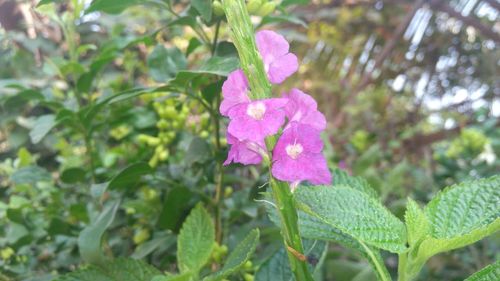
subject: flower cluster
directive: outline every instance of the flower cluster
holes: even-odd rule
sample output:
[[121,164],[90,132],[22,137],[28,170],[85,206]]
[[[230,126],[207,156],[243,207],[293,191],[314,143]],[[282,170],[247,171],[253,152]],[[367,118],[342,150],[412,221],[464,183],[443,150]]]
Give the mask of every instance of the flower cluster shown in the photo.
[[[300,181],[308,181],[313,184],[330,184],[331,177],[326,161],[322,154],[323,144],[319,133],[326,128],[326,121],[324,115],[318,111],[316,102],[312,97],[297,89],[293,89],[279,98],[271,98],[256,100],[251,100],[248,95],[250,90],[248,81],[242,69],[230,73],[222,88],[223,98],[220,107],[220,113],[230,119],[227,131],[227,138],[230,148],[227,159],[223,165],[227,165],[232,162],[246,164],[260,164],[267,153],[265,138],[278,133],[282,128],[282,133],[272,152],[272,173],[275,178],[297,185]],[[258,50],[262,58],[269,81],[273,84],[281,83],[298,70],[298,61],[296,56],[289,52],[289,45],[284,37],[272,31],[263,30],[256,34],[256,41]]]

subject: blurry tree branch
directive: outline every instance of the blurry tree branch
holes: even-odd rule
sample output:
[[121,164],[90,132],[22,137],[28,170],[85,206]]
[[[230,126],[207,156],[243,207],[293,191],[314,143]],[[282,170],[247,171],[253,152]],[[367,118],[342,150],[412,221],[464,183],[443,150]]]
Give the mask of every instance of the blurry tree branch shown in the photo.
[[[423,6],[426,1],[424,0],[418,0],[411,9],[405,16],[401,22],[396,29],[394,33],[390,39],[386,42],[382,50],[378,55],[375,60],[375,64],[371,71],[365,72],[361,79],[358,85],[349,96],[347,100],[346,104],[349,104],[355,101],[356,96],[369,85],[372,80],[373,72],[377,69],[381,67],[383,63],[389,56],[392,51],[396,46],[399,41],[413,18],[416,12]],[[338,127],[343,121],[347,111],[343,111],[338,114],[333,123],[333,127]]]
[[470,16],[464,16],[460,13],[455,10],[443,1],[441,0],[431,0],[430,3],[431,7],[436,9],[449,15],[450,16],[455,18],[461,21],[466,25],[471,26],[475,28],[485,36],[493,40],[498,43],[500,40],[500,35],[487,26],[483,25],[479,20],[474,18]]

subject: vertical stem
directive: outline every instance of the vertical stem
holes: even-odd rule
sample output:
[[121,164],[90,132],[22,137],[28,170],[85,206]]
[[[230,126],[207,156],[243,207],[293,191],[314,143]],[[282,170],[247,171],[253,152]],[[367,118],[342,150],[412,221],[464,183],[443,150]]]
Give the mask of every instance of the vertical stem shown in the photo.
[[[221,207],[221,198],[223,178],[223,166],[221,161],[217,156],[215,187],[214,203],[215,207],[214,221],[216,237],[216,241],[220,244],[222,241],[222,230]],[[215,131],[215,139],[216,151],[221,151],[220,132],[220,120],[218,114],[211,114],[214,123]],[[220,95],[217,95],[216,101],[217,109],[220,105]]]
[[298,226],[298,218],[292,193],[287,183],[281,182],[271,177],[270,184],[280,217],[281,225],[281,231],[287,251],[289,260],[290,267],[297,281],[310,281],[314,280],[307,267],[307,263],[305,259],[303,247]]
[[[233,42],[237,49],[240,60],[241,67],[248,78],[250,89],[250,99],[256,99],[267,98],[271,97],[271,85],[267,78],[267,75],[261,58],[256,46],[254,29],[252,25],[244,0],[222,0],[223,6],[230,29]],[[297,281],[313,281],[312,276],[308,269],[306,257],[304,253],[303,247],[298,225],[298,217],[295,206],[293,195],[288,184],[274,179],[270,172],[270,184],[277,207],[281,222],[281,232],[288,255],[290,267]],[[271,136],[266,139],[270,152],[275,142],[275,137]]]

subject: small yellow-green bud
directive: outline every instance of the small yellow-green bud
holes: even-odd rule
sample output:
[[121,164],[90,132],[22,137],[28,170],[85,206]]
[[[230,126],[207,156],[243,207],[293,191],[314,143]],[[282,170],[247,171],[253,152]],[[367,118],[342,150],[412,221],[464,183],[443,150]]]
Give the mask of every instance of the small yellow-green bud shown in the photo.
[[138,245],[138,244],[142,244],[144,242],[149,239],[150,235],[150,234],[149,230],[145,229],[142,229],[136,233],[135,234],[133,238],[134,243]]
[[274,11],[276,7],[276,3],[274,2],[268,2],[261,6],[257,13],[257,15],[262,17],[266,16],[270,14]]
[[227,198],[231,196],[233,192],[233,188],[229,186],[227,186],[226,188],[225,186],[224,193],[224,197]]
[[249,14],[255,14],[258,10],[259,12],[260,7],[263,5],[263,1],[261,0],[249,0],[247,4],[247,9]]
[[244,280],[247,281],[254,281],[254,276],[252,274],[246,273],[244,275]]
[[217,1],[214,1],[212,5],[213,9],[213,13],[217,16],[219,17],[224,15],[224,11],[221,2]]

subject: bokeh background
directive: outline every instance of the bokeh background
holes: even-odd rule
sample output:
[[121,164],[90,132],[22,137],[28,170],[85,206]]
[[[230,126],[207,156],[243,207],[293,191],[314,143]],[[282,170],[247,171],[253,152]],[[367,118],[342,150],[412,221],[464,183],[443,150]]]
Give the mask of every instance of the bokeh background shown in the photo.
[[[236,55],[223,20],[189,22],[186,18],[195,17],[190,1],[126,1],[112,9],[100,7],[89,10],[92,1],[77,0],[57,1],[0,0],[0,280],[50,280],[58,274],[74,270],[81,262],[77,245],[78,234],[94,218],[109,199],[122,198],[120,212],[110,228],[105,247],[107,254],[142,258],[164,270],[175,269],[175,235],[189,210],[199,201],[206,201],[214,194],[216,161],[225,155],[224,125],[212,121],[203,104],[214,100],[209,91],[200,91],[201,100],[189,97],[198,94],[196,87],[186,86],[185,91],[149,90],[160,86],[184,69],[196,69],[202,60],[213,54],[230,58]],[[276,94],[295,86],[315,97],[329,122],[324,137],[329,166],[342,168],[354,175],[365,177],[380,194],[384,203],[399,217],[403,217],[407,196],[425,204],[442,188],[472,177],[487,177],[500,172],[500,20],[500,2],[492,0],[284,0],[265,16],[255,14],[251,17],[257,28],[275,29],[288,39],[301,64],[299,71],[276,90]],[[223,242],[231,245],[250,228],[259,226],[263,232],[262,245],[278,245],[278,230],[267,219],[263,205],[256,203],[267,174],[259,168],[233,165],[225,169],[221,214]],[[418,280],[461,280],[499,258],[498,234],[465,248],[431,258]],[[332,245],[323,269],[325,280],[375,280],[365,260],[336,245]],[[104,191],[101,185],[129,165],[138,162],[149,163],[153,170],[130,188]],[[72,117],[89,113],[80,111],[108,96],[129,91],[124,99],[115,99],[94,115],[91,124]],[[397,267],[397,256],[385,253],[386,264],[394,274]],[[262,249],[254,259],[256,265],[269,254]],[[210,89],[219,89],[223,78],[214,80]],[[219,44],[209,46],[215,36]]]

